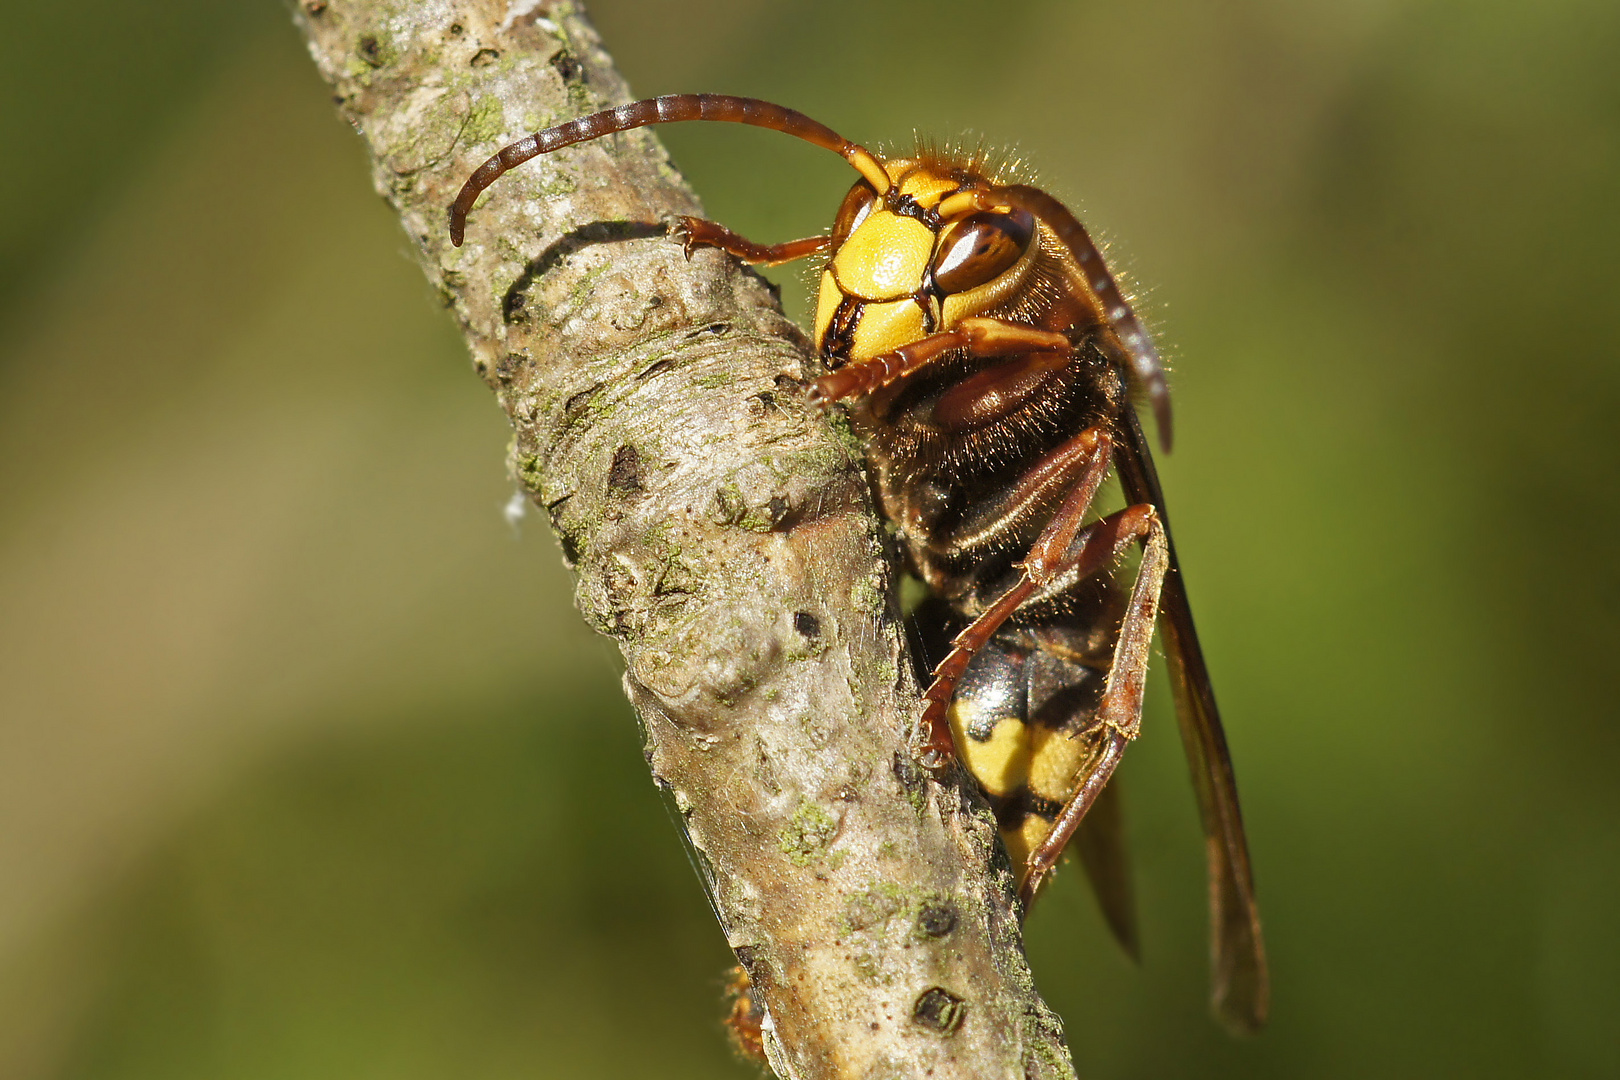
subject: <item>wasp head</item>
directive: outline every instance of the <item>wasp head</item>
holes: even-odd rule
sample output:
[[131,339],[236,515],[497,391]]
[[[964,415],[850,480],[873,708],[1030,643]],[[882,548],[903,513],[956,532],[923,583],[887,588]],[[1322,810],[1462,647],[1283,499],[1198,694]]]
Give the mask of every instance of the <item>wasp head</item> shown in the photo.
[[853,185],[835,218],[831,255],[821,277],[815,331],[818,348],[824,360],[834,367],[884,354],[934,332],[953,328],[962,318],[985,313],[1015,295],[1028,278],[1038,252],[1035,217],[1020,208],[983,209],[957,197],[968,191],[994,191],[988,179],[963,169],[907,158],[883,163],[891,184],[881,196],[865,178]]

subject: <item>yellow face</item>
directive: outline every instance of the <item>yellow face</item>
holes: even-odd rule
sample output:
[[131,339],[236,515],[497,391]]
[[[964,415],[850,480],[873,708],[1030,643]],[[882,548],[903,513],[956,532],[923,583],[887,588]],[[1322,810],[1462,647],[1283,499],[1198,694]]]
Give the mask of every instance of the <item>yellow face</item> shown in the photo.
[[942,221],[936,211],[944,197],[965,188],[961,179],[909,160],[897,160],[884,164],[893,184],[889,196],[879,199],[863,181],[854,187],[844,201],[834,228],[834,252],[821,277],[815,330],[818,349],[825,359],[848,363],[881,355],[1004,303],[1026,280],[1037,250],[1033,221],[1021,214],[974,212]]

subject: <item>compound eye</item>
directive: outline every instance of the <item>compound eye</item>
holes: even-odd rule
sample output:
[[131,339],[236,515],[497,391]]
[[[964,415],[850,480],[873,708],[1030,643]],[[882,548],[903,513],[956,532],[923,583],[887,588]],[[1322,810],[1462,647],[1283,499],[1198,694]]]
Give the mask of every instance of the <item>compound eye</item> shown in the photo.
[[1027,212],[1016,210],[1009,213],[979,212],[953,223],[941,239],[934,267],[934,281],[941,292],[947,294],[962,293],[990,282],[1013,267],[1028,249],[1034,235],[1034,218]]
[[846,195],[835,218],[832,239],[832,246],[835,251],[865,219],[876,205],[877,196],[874,190],[863,180],[855,184]]

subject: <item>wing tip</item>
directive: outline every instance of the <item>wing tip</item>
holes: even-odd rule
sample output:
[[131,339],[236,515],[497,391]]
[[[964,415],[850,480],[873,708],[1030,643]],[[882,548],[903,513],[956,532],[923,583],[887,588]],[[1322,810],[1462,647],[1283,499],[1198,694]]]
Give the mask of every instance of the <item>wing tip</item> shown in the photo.
[[1226,927],[1224,933],[1218,929],[1212,940],[1212,958],[1214,974],[1211,1005],[1214,1015],[1229,1032],[1238,1036],[1254,1035],[1268,1023],[1270,1010],[1270,990],[1269,967],[1259,926],[1252,903],[1246,906],[1250,918],[1239,921],[1239,927]]
[[1229,994],[1224,997],[1217,996],[1212,1002],[1212,1008],[1216,1017],[1225,1029],[1234,1036],[1247,1037],[1256,1035],[1265,1027],[1269,1019],[1269,992],[1263,987],[1259,989],[1260,996],[1254,997],[1245,993]]

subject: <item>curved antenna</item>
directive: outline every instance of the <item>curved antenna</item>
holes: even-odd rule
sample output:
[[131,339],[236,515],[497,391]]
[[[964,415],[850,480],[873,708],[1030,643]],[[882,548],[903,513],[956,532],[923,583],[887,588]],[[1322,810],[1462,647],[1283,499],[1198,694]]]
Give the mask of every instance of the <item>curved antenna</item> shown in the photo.
[[869,151],[802,113],[758,99],[714,94],[678,94],[640,100],[544,129],[508,145],[482,164],[466,181],[449,210],[451,243],[459,247],[464,239],[466,215],[480,194],[501,175],[532,158],[570,145],[653,124],[698,120],[740,123],[786,133],[843,156],[883,196],[891,184],[878,159]]
[[1146,391],[1155,419],[1161,446],[1167,454],[1172,446],[1172,419],[1168,385],[1162,361],[1150,337],[1123,294],[1087,231],[1069,209],[1048,193],[1027,185],[1013,185],[977,189],[946,197],[935,210],[944,219],[964,212],[1010,207],[1027,211],[1050,227],[1076,259],[1089,286],[1103,306],[1105,320],[1126,351],[1133,376]]

